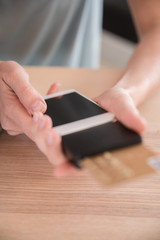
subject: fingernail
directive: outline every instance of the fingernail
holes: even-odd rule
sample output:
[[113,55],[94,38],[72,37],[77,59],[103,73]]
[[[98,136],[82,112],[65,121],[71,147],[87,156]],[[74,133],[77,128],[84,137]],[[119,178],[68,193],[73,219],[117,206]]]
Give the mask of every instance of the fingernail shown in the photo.
[[53,144],[54,138],[53,140],[53,135],[52,134],[48,132],[46,135],[46,140],[49,145]]
[[36,101],[32,104],[32,108],[33,112],[44,112],[46,109],[46,107],[44,103],[38,100]]
[[39,122],[38,125],[41,130],[44,126],[45,124],[44,118],[42,117]]
[[37,123],[39,118],[38,119],[38,115],[35,111],[35,113],[33,113],[33,120],[36,124]]
[[59,83],[56,83],[58,88],[62,87],[61,86],[61,83],[57,82]]

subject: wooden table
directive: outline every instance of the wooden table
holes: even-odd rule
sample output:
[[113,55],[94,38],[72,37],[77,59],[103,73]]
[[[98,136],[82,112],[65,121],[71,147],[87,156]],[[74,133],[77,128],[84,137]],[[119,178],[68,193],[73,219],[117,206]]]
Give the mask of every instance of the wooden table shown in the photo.
[[[77,239],[98,240],[108,239],[113,240],[160,240],[160,175],[149,176],[144,179],[133,182],[128,182],[118,187],[110,188],[103,188],[87,171],[83,176],[77,177],[70,177],[63,179],[55,179],[52,174],[52,167],[32,142],[23,135],[12,137],[3,132],[0,136],[0,240],[79,240]],[[32,84],[44,95],[52,82],[62,82],[62,89],[75,88],[84,94],[90,97],[95,96],[113,85],[118,79],[122,73],[120,70],[109,70],[105,69],[99,70],[75,70],[60,68],[51,68],[25,67],[30,75]],[[144,135],[144,142],[155,151],[160,152],[160,114],[159,110],[160,94],[160,89],[148,98],[146,102],[139,107],[142,114],[148,121],[148,128]]]

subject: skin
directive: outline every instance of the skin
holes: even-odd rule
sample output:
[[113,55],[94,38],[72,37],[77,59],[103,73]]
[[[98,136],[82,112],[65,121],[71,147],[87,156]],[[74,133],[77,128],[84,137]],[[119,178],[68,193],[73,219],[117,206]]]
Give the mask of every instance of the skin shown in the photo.
[[[129,0],[128,2],[136,25],[140,40],[140,41],[133,55],[127,65],[123,75],[117,84],[112,88],[107,90],[99,96],[93,99],[102,107],[114,113],[117,119],[125,125],[141,134],[146,129],[146,123],[142,116],[141,117],[136,107],[156,88],[160,85],[160,13],[159,15],[160,4],[160,0]],[[0,121],[2,126],[9,134],[14,135],[25,133],[29,138],[33,140],[40,150],[43,152],[54,167],[54,175],[58,177],[63,176],[80,174],[82,172],[75,168],[68,162],[61,149],[61,138],[57,132],[53,128],[51,119],[47,116],[43,114],[46,110],[46,106],[41,95],[29,84],[29,77],[21,66],[14,62],[0,62]],[[58,91],[59,87],[59,83],[54,83],[48,91],[49,94]]]

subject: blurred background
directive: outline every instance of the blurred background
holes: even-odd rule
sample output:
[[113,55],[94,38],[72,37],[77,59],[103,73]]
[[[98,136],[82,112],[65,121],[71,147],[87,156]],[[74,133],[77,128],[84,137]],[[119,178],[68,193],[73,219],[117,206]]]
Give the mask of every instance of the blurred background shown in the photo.
[[103,28],[101,46],[101,67],[114,67],[123,68],[125,67],[127,62],[134,50],[137,42],[138,42],[138,40],[133,22],[129,8],[126,0],[104,0],[103,9]]
[[[23,65],[35,65],[58,66],[81,67],[98,67],[99,61],[99,34],[101,19],[101,6],[102,1],[98,0],[70,0],[66,1],[60,0],[49,1],[43,0],[31,1],[25,0],[18,0],[14,1],[0,0],[0,60],[14,60]],[[129,8],[127,4],[127,0],[103,0],[103,27],[101,45],[101,58],[100,67],[111,67],[124,68],[135,48],[137,41],[137,37]],[[96,34],[98,35],[96,39]]]

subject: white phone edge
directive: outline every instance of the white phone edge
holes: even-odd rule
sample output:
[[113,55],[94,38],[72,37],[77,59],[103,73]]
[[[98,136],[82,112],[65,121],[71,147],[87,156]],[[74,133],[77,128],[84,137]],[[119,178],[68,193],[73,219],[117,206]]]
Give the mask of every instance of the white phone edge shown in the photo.
[[[107,112],[102,114],[90,117],[80,120],[62,125],[55,127],[55,130],[62,136],[66,135],[80,131],[101,125],[105,123],[113,121],[115,116],[112,113],[108,112]],[[82,94],[77,91],[73,89],[69,89],[67,90],[66,90],[48,95],[44,96],[45,101],[47,99],[49,99],[55,97],[61,96],[67,94],[74,92],[75,92],[97,105],[96,103]],[[54,126],[54,123],[53,124]]]

